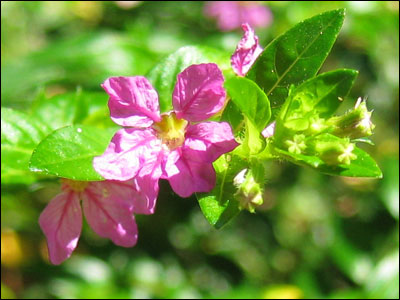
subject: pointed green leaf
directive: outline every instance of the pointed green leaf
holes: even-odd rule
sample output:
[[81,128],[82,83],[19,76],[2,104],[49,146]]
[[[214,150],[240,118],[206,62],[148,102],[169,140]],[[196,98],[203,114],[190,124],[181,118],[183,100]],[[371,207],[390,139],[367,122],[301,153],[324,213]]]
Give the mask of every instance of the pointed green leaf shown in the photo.
[[179,49],[174,53],[165,58],[152,69],[146,76],[150,81],[158,93],[160,102],[160,108],[161,112],[172,110],[172,94],[176,81],[177,75],[192,64],[209,63],[217,63],[222,70],[226,70],[230,69],[229,55],[216,49],[202,46],[187,46]]
[[31,183],[35,180],[35,176],[29,171],[28,163],[34,149],[39,143],[51,130],[40,119],[12,109],[1,107],[1,181],[3,184],[12,183],[18,183],[27,184]]
[[356,70],[342,69],[333,71],[324,73],[317,76],[306,81],[296,88],[293,89],[284,104],[277,118],[277,124],[275,132],[276,139],[280,139],[287,129],[293,129],[297,131],[305,130],[310,127],[311,117],[329,118],[337,109],[343,101],[349,92],[358,73]]
[[43,173],[56,176],[75,180],[90,181],[103,180],[102,176],[96,173],[92,165],[92,161],[94,157],[103,154],[111,139],[116,130],[114,129],[101,129],[83,125],[76,125],[62,128],[53,132],[42,141],[33,152],[30,162],[30,167],[31,171]]
[[260,132],[265,128],[271,116],[271,112],[269,100],[263,91],[259,88],[257,84],[250,80],[246,78],[240,77],[235,77],[226,81],[224,85],[226,89],[228,94],[231,98],[233,102],[248,120],[252,122],[256,129]]
[[216,185],[212,191],[208,193],[198,193],[196,194],[199,204],[204,215],[210,224],[219,229],[240,212],[238,202],[235,197],[236,188],[233,183],[234,178],[240,171],[246,167],[245,161],[241,158],[227,154],[222,156],[213,164],[217,174],[217,180]]
[[305,20],[301,22],[273,41],[266,47],[246,76],[256,82],[265,92],[271,102],[271,107],[278,107],[284,102],[288,94],[289,87],[292,83],[296,85],[315,75],[326,58],[332,47],[343,23],[345,12],[344,9],[329,11]]
[[306,81],[293,90],[281,110],[279,117],[280,119],[285,121],[300,115],[304,116],[311,112],[315,113],[324,118],[330,117],[338,108],[348,94],[358,73],[356,70],[344,69],[340,69],[334,71],[323,73]]
[[235,149],[233,153],[244,158],[247,158],[260,152],[264,146],[265,142],[257,128],[251,123],[246,116],[244,119],[245,128],[244,133],[244,138],[240,146]]

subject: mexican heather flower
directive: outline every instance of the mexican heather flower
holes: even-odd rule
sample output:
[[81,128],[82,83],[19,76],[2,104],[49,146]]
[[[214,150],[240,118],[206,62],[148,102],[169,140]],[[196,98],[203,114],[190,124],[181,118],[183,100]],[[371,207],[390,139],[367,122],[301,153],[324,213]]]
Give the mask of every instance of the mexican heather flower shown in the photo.
[[197,123],[207,119],[219,111],[224,105],[226,94],[223,86],[224,78],[217,65],[211,63],[190,66],[178,75],[172,97],[173,111],[160,115],[158,99],[158,95],[146,78],[141,76],[129,77],[113,77],[106,80],[102,86],[110,96],[109,101],[109,107],[112,120],[116,123],[126,127],[118,131],[114,136],[104,154],[94,158],[93,165],[97,172],[107,179],[122,180],[134,179],[134,183],[142,198],[141,203],[146,203],[146,208],[153,212],[159,188],[158,183],[160,178],[168,180],[173,190],[182,197],[187,197],[196,192],[207,192],[214,188],[216,177],[212,162],[224,153],[232,151],[238,145],[234,138],[230,125],[224,122],[207,122]]
[[217,19],[218,28],[222,31],[230,31],[239,28],[244,23],[248,23],[254,27],[264,27],[269,25],[272,20],[272,13],[267,7],[260,4],[256,1],[211,1],[206,4],[204,10],[205,15]]
[[251,28],[249,24],[246,23],[241,25],[244,32],[244,34],[231,58],[231,64],[234,71],[237,75],[242,77],[245,76],[255,61],[262,52],[263,50],[259,43],[258,38],[255,34],[253,29]]
[[39,224],[47,239],[50,261],[54,264],[60,264],[70,256],[76,247],[79,239],[82,227],[82,212],[80,202],[82,200],[83,210],[89,225],[98,235],[105,238],[109,238],[117,245],[125,247],[131,247],[135,245],[137,240],[138,234],[133,212],[148,214],[150,212],[142,207],[135,207],[133,200],[137,198],[137,192],[134,188],[131,182],[110,181],[92,182],[84,182],[62,179],[62,192],[53,198],[40,215]]

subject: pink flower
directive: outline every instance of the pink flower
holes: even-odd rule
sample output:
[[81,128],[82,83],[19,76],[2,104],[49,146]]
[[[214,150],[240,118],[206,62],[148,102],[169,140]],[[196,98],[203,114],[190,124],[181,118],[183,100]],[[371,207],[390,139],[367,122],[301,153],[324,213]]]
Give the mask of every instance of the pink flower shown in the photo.
[[244,23],[249,23],[253,27],[264,27],[269,25],[272,21],[272,12],[265,6],[261,5],[256,1],[212,1],[207,3],[206,3],[204,11],[205,15],[217,19],[217,25],[221,31],[230,31],[239,28]]
[[102,86],[110,96],[109,107],[112,120],[119,125],[130,127],[119,130],[114,136],[104,154],[94,158],[93,165],[97,172],[107,179],[122,180],[134,179],[134,184],[140,194],[141,202],[146,204],[144,208],[153,212],[159,188],[158,183],[160,178],[169,180],[172,189],[182,197],[187,197],[196,192],[209,192],[215,185],[216,175],[212,164],[219,156],[234,149],[238,145],[234,138],[229,123],[210,122],[196,123],[207,119],[219,111],[224,105],[226,93],[223,87],[224,78],[217,65],[211,63],[190,66],[178,75],[172,98],[174,111],[160,115],[158,97],[156,92],[146,78],[141,76],[131,77],[113,77],[106,80]]
[[237,75],[242,77],[245,76],[255,61],[262,52],[263,48],[259,44],[258,38],[255,34],[253,29],[247,23],[242,25],[244,32],[244,34],[231,58],[231,64],[234,71]]
[[133,212],[149,214],[150,212],[142,207],[135,207],[133,199],[137,198],[137,192],[130,182],[111,181],[91,182],[82,182],[62,179],[62,192],[53,198],[41,214],[39,220],[39,224],[47,239],[50,261],[54,264],[59,265],[70,256],[76,247],[80,236],[82,225],[82,214],[80,200],[82,200],[83,211],[89,224],[94,231],[102,237],[109,238],[117,245],[125,247],[131,247],[135,245],[137,240],[138,234]]

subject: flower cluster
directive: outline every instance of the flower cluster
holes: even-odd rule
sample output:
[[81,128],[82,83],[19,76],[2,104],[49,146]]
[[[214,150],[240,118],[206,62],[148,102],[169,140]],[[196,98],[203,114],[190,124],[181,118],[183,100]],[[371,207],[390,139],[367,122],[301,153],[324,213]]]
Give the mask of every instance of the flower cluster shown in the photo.
[[82,225],[82,213],[79,203],[82,199],[83,209],[89,224],[98,235],[109,238],[117,245],[128,247],[136,245],[137,229],[133,213],[154,214],[159,188],[158,183],[159,179],[167,179],[175,192],[182,197],[187,197],[196,192],[210,192],[215,185],[216,175],[212,163],[221,155],[238,147],[229,124],[224,122],[205,121],[221,110],[225,106],[226,93],[223,87],[224,77],[216,64],[209,63],[190,66],[177,75],[177,81],[172,95],[173,111],[160,114],[158,98],[157,93],[146,78],[141,76],[129,77],[113,77],[106,80],[102,86],[109,95],[109,106],[111,118],[115,123],[124,127],[115,134],[103,155],[94,158],[93,163],[94,169],[107,180],[102,182],[79,182],[64,180],[62,186],[62,192],[51,201],[40,217],[40,225],[47,238],[51,263],[58,264],[68,258],[77,245]]

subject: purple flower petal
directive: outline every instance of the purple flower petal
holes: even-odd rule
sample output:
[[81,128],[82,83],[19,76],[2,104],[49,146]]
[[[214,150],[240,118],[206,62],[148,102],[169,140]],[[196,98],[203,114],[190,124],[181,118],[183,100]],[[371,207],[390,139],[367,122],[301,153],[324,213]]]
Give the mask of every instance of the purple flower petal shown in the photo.
[[68,191],[60,194],[53,198],[41,214],[39,220],[39,224],[47,239],[47,242],[49,253],[50,262],[56,265],[60,264],[70,256],[76,247],[80,236],[82,225],[82,214],[78,194]]
[[243,24],[242,27],[244,31],[244,35],[240,41],[234,53],[231,57],[231,64],[234,71],[238,76],[245,76],[259,55],[262,53],[263,49],[259,46],[258,37],[254,34],[254,30],[247,24]]
[[112,77],[107,79],[102,85],[102,86],[110,96],[108,105],[110,110],[111,119],[117,124],[122,126],[143,127],[149,127],[153,123],[161,120],[160,115],[158,97],[157,93],[146,78],[141,76],[134,77]]
[[273,122],[266,127],[261,133],[265,138],[268,138],[273,136],[275,131],[276,121]]
[[95,232],[100,236],[105,238],[109,238],[117,245],[125,247],[131,247],[135,245],[137,241],[138,233],[137,226],[130,206],[110,190],[108,185],[101,184],[103,182],[98,182],[87,187],[82,195],[83,201],[83,209],[88,223]]
[[268,25],[272,22],[272,12],[265,6],[260,4],[255,1],[212,1],[206,3],[204,11],[206,15],[217,19],[218,28],[223,31],[230,31],[239,28],[244,23],[248,23],[254,27],[264,27]]
[[182,150],[187,158],[188,156],[193,161],[202,162],[206,162],[210,163],[214,161],[223,154],[231,151],[239,145],[235,140],[230,125],[225,122],[220,123],[216,122],[206,122],[193,125],[189,125],[186,131],[186,139]]
[[138,193],[135,187],[134,180],[123,181],[111,180],[107,180],[103,181],[95,182],[90,182],[90,188],[95,189],[102,190],[105,195],[112,194],[114,198],[118,199],[126,205],[133,211],[137,197]]
[[137,200],[135,200],[134,211],[135,213],[144,214],[153,214],[155,210],[156,201],[158,196],[159,188],[158,182],[162,174],[162,170],[161,166],[164,155],[165,154],[161,151],[155,155],[148,156],[137,176],[134,178],[136,188],[138,192]]
[[225,100],[226,93],[223,87],[224,79],[222,73],[216,64],[211,63],[207,64],[192,65],[187,68],[177,76],[177,81],[173,93],[173,106],[178,118],[182,118],[194,122],[202,121],[207,119],[223,108]]
[[245,5],[242,7],[241,14],[241,23],[248,23],[253,27],[265,27],[271,24],[273,17],[273,16],[269,8],[263,5],[261,5],[255,2],[251,3],[249,1],[249,5]]
[[154,133],[153,129],[138,129],[130,128],[117,131],[103,155],[94,158],[93,165],[95,170],[106,179],[124,181],[133,178],[137,173],[146,159],[146,156],[154,152],[160,151],[161,147],[161,142]]
[[216,180],[216,175],[212,163],[200,163],[190,160],[184,156],[181,156],[179,160],[175,163],[175,168],[169,168],[167,171],[169,177],[168,179],[172,188],[179,196],[184,197],[188,197],[196,192],[209,192],[214,188]]
[[241,24],[243,23],[241,19],[240,8],[236,1],[211,1],[206,3],[204,11],[205,15],[212,17],[217,19],[217,24],[218,28],[222,31],[230,31],[240,27]]

